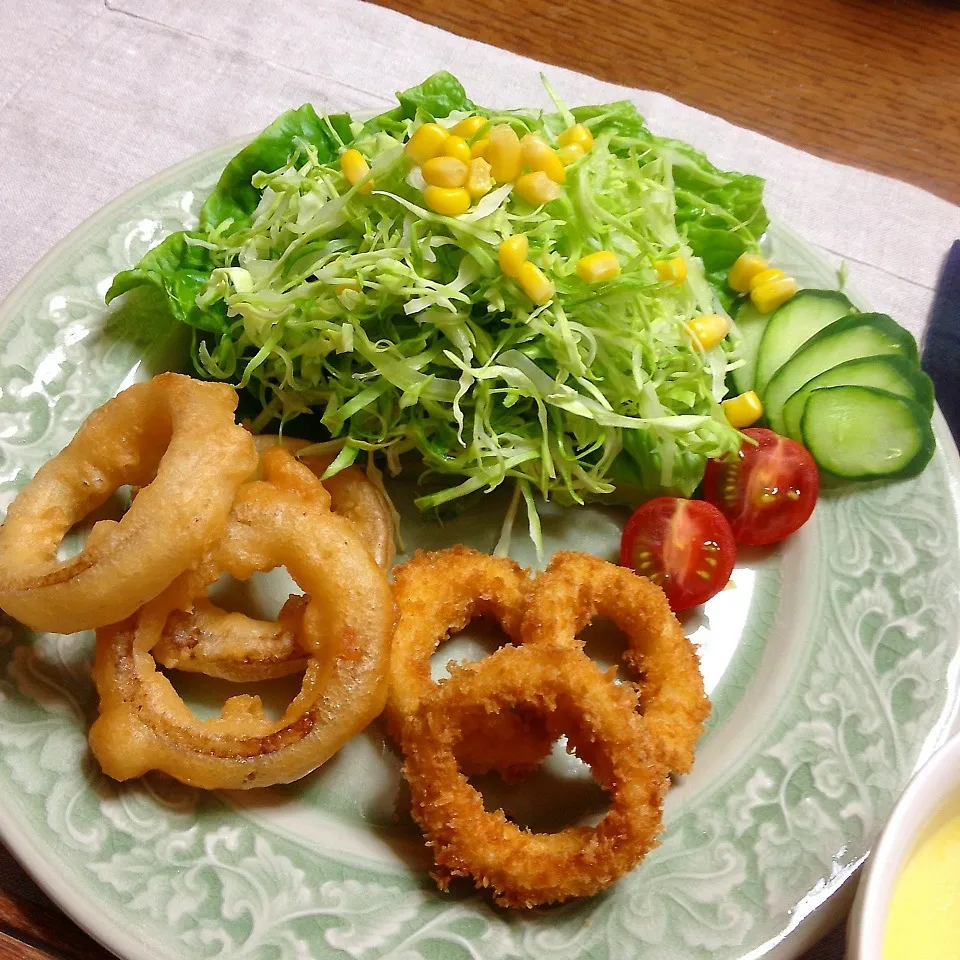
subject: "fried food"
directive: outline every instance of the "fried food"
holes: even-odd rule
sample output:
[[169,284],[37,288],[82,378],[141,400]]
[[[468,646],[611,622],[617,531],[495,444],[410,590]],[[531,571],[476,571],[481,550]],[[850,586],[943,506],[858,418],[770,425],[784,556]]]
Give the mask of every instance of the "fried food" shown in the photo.
[[[300,620],[308,602],[301,597],[290,597],[274,623],[255,620],[237,613],[226,614],[205,599],[196,600],[190,613],[176,612],[168,619],[159,642],[153,650],[153,657],[166,668],[198,673],[238,682],[251,682],[303,672],[309,660],[296,638],[302,627]],[[330,498],[330,509],[353,524],[359,537],[383,570],[389,569],[395,550],[391,510],[383,494],[362,471],[351,466],[322,483]],[[279,447],[293,454],[310,445],[306,440],[259,434],[252,439],[261,458],[270,450]],[[332,461],[331,457],[306,456],[298,460],[319,479]],[[263,472],[260,466],[251,479],[262,479]]]
[[[437,862],[433,877],[443,890],[455,876],[472,876],[478,889],[489,888],[501,906],[524,908],[595,894],[626,874],[654,846],[661,827],[661,808],[668,781],[658,739],[652,736],[638,710],[637,695],[630,685],[616,683],[571,644],[539,644],[533,646],[505,647],[480,662],[453,668],[450,677],[425,694],[416,713],[408,722],[404,739],[405,775],[410,785],[413,816],[424,830]],[[482,796],[471,786],[456,760],[456,744],[465,733],[462,723],[480,709],[495,717],[521,703],[543,715],[553,736],[565,734],[576,753],[592,765],[596,779],[610,795],[610,810],[596,827],[573,826],[553,834],[534,834],[510,822],[502,811],[485,811]]]
[[[211,789],[239,789],[291,782],[318,767],[382,711],[386,698],[387,670],[394,612],[389,583],[349,522],[329,512],[329,497],[316,476],[279,447],[263,455],[264,480],[244,484],[238,492],[224,535],[197,572],[187,573],[130,619],[98,630],[94,677],[101,700],[100,714],[90,733],[91,746],[104,772],[118,781],[159,769],[190,785]],[[150,656],[174,610],[188,610],[193,590],[223,570],[240,580],[283,564],[310,595],[296,640],[310,654],[300,691],[277,722],[266,717],[258,696],[230,697],[219,718],[201,721],[188,709]]]
[[[440,643],[467,626],[475,618],[485,616],[495,621],[510,640],[518,642],[530,582],[525,571],[509,559],[492,557],[461,545],[436,553],[419,553],[394,571],[394,593],[399,617],[392,645],[390,689],[386,713],[388,731],[403,746],[406,724],[414,716],[424,695],[434,687],[430,672],[430,659]],[[459,741],[457,756],[462,768],[471,774],[496,770],[507,780],[520,779],[544,760],[554,740],[538,717],[520,709],[490,716],[480,709],[461,721],[467,735]]]
[[204,596],[188,599],[187,604],[193,609],[172,611],[163,627],[160,639],[152,651],[155,661],[166,668],[201,674],[235,682],[254,682],[301,673],[307,668],[309,657],[296,639],[304,628],[303,619],[309,597],[291,595],[284,604],[275,623],[252,618],[240,613],[223,611]]
[[[68,446],[40,469],[11,505],[0,533],[0,608],[35,630],[68,633],[113,623],[129,616],[166,588],[178,575],[198,562],[210,544],[222,535],[237,489],[256,467],[257,459],[251,437],[233,421],[238,395],[227,385],[204,383],[176,374],[164,374],[128,388],[91,414]],[[67,531],[126,484],[144,487],[121,521],[101,521],[93,529],[83,550],[69,560],[57,560],[57,550]]]
[[[457,876],[471,877],[503,906],[525,908],[595,894],[632,869],[656,842],[669,773],[688,771],[708,707],[694,652],[659,589],[631,572],[581,554],[561,553],[534,581],[514,562],[462,547],[417,555],[398,569],[393,592],[385,576],[394,552],[391,507],[376,485],[352,468],[322,484],[328,458],[294,457],[307,441],[251,436],[233,422],[235,392],[170,374],[130,388],[90,416],[72,443],[37,474],[11,508],[0,536],[0,606],[37,629],[71,631],[97,625],[94,679],[100,698],[99,716],[90,730],[90,745],[105,774],[122,781],[156,770],[205,789],[244,789],[291,782],[319,767],[386,708],[388,730],[401,744],[414,815],[435,853],[435,877],[442,890]],[[561,735],[610,795],[610,810],[597,826],[573,826],[554,834],[535,834],[508,821],[502,810],[488,812],[468,776],[495,770],[508,780],[521,778],[541,763]],[[232,696],[213,720],[194,716],[157,664],[243,682],[303,672],[300,690],[278,720],[269,718],[258,695]],[[304,593],[290,596],[274,623],[219,609],[209,590],[224,573],[239,580],[283,566]],[[433,682],[430,661],[439,644],[478,617],[490,617],[512,642],[476,664],[451,665],[449,679]],[[612,619],[628,636],[626,659],[640,683],[618,683],[585,655],[579,633],[596,615]],[[55,554],[65,532],[125,483],[138,491],[123,521],[96,524],[78,558],[60,562]]]
[[[395,553],[394,525],[390,506],[381,490],[358,467],[350,466],[322,482],[331,497],[331,510],[354,523],[360,536],[379,565],[386,570],[390,569]],[[273,435],[258,435],[253,438],[259,455],[279,444],[296,456],[298,452],[310,446],[310,442],[299,438]],[[309,455],[297,458],[320,478],[333,461],[334,457]]]
[[521,632],[524,644],[565,642],[583,648],[576,636],[596,617],[606,617],[624,632],[628,646],[623,658],[638,678],[642,711],[650,731],[663,742],[663,757],[672,773],[687,773],[693,766],[695,747],[710,709],[694,647],[686,637],[660,588],[630,570],[578,552],[559,552],[535,580]]

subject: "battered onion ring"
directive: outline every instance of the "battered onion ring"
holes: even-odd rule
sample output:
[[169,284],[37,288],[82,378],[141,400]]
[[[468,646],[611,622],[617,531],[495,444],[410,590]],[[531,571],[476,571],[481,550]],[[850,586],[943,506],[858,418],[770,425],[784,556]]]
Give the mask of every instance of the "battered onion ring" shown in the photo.
[[[394,571],[394,594],[399,615],[392,646],[389,695],[386,712],[387,729],[401,747],[404,743],[406,722],[415,715],[423,696],[435,687],[430,675],[430,659],[440,643],[481,615],[493,618],[510,640],[518,641],[530,581],[525,571],[510,559],[493,557],[461,545],[435,553],[419,553]],[[491,717],[480,711],[463,722],[468,732],[458,744],[457,756],[462,768],[472,775],[497,770],[508,782],[521,779],[544,760],[554,740],[539,718],[522,709]]]
[[292,594],[284,604],[276,622],[267,622],[223,610],[204,597],[192,599],[186,605],[193,607],[190,611],[178,610],[171,613],[163,629],[161,638],[152,651],[155,660],[166,668],[202,674],[236,682],[254,682],[281,677],[305,671],[310,659],[296,639],[303,628],[303,617],[309,598]]
[[170,612],[183,604],[183,591],[194,585],[196,576],[188,573],[130,620],[98,630],[94,677],[101,700],[100,715],[90,731],[90,744],[105,774],[122,781],[156,768],[190,785],[211,789],[239,789],[291,782],[318,767],[381,712],[386,698],[387,670],[394,611],[389,584],[348,521],[329,512],[326,494],[316,477],[279,447],[263,456],[266,481],[245,484],[238,493],[223,539],[211,554],[211,565],[240,579],[283,563],[297,580],[309,585],[311,599],[303,618],[304,629],[297,641],[312,652],[300,692],[277,722],[265,717],[259,697],[239,696],[226,701],[220,718],[202,721],[193,715],[157,668],[149,651],[159,639]]
[[526,644],[565,642],[583,646],[576,636],[597,616],[609,618],[626,635],[628,646],[623,659],[641,679],[640,692],[643,715],[651,732],[663,742],[663,756],[672,773],[689,773],[694,761],[694,750],[710,710],[695,648],[685,636],[662,591],[650,581],[627,569],[575,551],[556,553],[547,569],[536,578],[521,633]]
[[[669,780],[656,743],[638,712],[635,690],[603,674],[584,654],[570,647],[545,645],[503,648],[479,663],[461,666],[424,698],[417,716],[410,721],[405,739],[405,774],[411,789],[413,815],[424,831],[437,863],[433,876],[443,890],[454,876],[472,876],[478,889],[491,888],[496,902],[505,907],[530,907],[595,894],[626,874],[655,844],[661,825],[661,805]],[[589,758],[597,780],[610,794],[610,810],[596,827],[574,826],[553,834],[530,833],[508,820],[502,810],[487,812],[482,798],[458,767],[454,749],[462,733],[462,720],[479,708],[495,714],[520,703],[531,705],[546,716],[553,733],[565,733],[576,752]]]
[[[378,564],[385,570],[390,568],[395,554],[394,526],[390,506],[381,490],[359,468],[350,466],[322,482],[331,496],[331,509],[355,524],[362,540],[367,545]],[[253,439],[259,455],[279,444],[293,454],[311,445],[309,441],[293,437],[280,437],[276,435],[256,435]],[[333,461],[333,456],[306,456],[297,458],[320,478]]]
[[[303,672],[307,664],[307,656],[296,640],[305,603],[301,598],[291,597],[275,623],[268,623],[235,613],[226,613],[205,600],[198,600],[190,613],[181,612],[169,618],[160,641],[153,650],[154,658],[166,668],[200,673],[236,682],[251,682]],[[360,470],[350,467],[323,482],[333,511],[353,523],[360,538],[383,569],[388,569],[394,556],[393,524],[389,505],[381,492]],[[308,456],[298,460],[320,478],[333,458]],[[282,445],[277,435],[261,435],[252,438],[261,457],[269,450]],[[282,447],[294,454],[310,444],[297,438],[283,438]],[[262,479],[262,468],[251,479]]]
[[[0,533],[0,608],[35,630],[69,633],[120,621],[162,592],[179,574],[193,566],[222,534],[237,489],[256,467],[257,457],[250,435],[233,421],[238,395],[227,385],[201,382],[178,374],[164,374],[128,388],[91,414],[67,447],[43,466],[11,505]],[[126,484],[144,487],[120,522],[103,521],[97,525],[81,553],[67,561],[57,561],[57,548],[69,529]]]

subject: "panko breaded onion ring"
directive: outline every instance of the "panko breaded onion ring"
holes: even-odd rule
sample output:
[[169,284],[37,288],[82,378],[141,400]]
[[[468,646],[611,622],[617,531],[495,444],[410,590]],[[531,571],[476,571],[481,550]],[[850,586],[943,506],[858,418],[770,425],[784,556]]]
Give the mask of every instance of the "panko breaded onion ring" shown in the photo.
[[[294,596],[288,599],[275,624],[256,620],[237,613],[227,614],[205,599],[197,599],[190,613],[180,612],[171,616],[153,653],[155,659],[166,668],[203,674],[237,682],[253,682],[302,672],[307,666],[307,655],[295,640],[301,628],[300,618],[307,601]],[[390,507],[381,491],[362,471],[350,466],[322,484],[330,499],[330,510],[352,522],[360,538],[382,569],[388,569],[395,554],[393,525]],[[279,447],[293,454],[310,445],[303,439],[259,434],[252,439],[261,458],[269,450]],[[332,457],[306,456],[298,460],[319,479],[332,461]],[[259,466],[250,479],[263,479],[263,470]]]
[[[501,906],[525,908],[596,894],[632,869],[656,843],[668,778],[657,744],[637,710],[636,692],[628,685],[616,684],[581,652],[569,646],[505,647],[478,663],[460,666],[424,698],[405,735],[405,774],[411,789],[413,816],[422,827],[435,858],[434,878],[443,890],[454,876],[472,876],[478,889],[489,888]],[[610,796],[610,810],[596,827],[574,826],[552,834],[532,833],[509,821],[502,810],[487,812],[482,797],[458,767],[455,751],[464,718],[479,708],[492,714],[525,703],[545,716],[553,734],[566,734],[574,750],[590,762],[597,780]]]
[[[391,566],[395,555],[394,527],[391,508],[383,493],[362,470],[352,466],[344,469],[322,483],[331,496],[331,509],[355,524],[358,532],[379,565],[386,570]],[[296,456],[301,449],[311,446],[310,442],[299,438],[273,435],[256,435],[253,439],[259,455],[279,444]],[[334,460],[333,456],[304,456],[297,458],[319,478]]]
[[[390,687],[386,713],[388,731],[402,747],[406,722],[415,714],[423,696],[434,688],[429,662],[440,643],[467,626],[475,617],[490,616],[510,639],[518,642],[529,584],[527,573],[510,559],[494,557],[461,545],[437,552],[418,554],[394,570],[394,595],[399,616],[392,645]],[[497,770],[505,780],[519,780],[542,762],[550,750],[553,740],[539,719],[520,709],[491,717],[477,710],[470,731],[458,744],[457,756],[462,768],[472,775]],[[469,717],[463,726],[471,727]]]
[[525,644],[571,642],[583,649],[576,637],[596,616],[608,618],[626,635],[628,646],[623,658],[638,676],[643,715],[651,732],[663,741],[665,762],[673,773],[688,773],[694,762],[694,750],[710,710],[695,648],[685,636],[660,587],[630,570],[582,553],[559,552],[535,582],[521,633]]
[[[35,630],[69,633],[120,621],[162,592],[176,577],[196,563],[223,532],[237,489],[256,467],[257,458],[251,436],[233,420],[238,394],[226,384],[205,383],[177,374],[164,374],[126,389],[91,414],[67,447],[43,466],[11,505],[0,533],[0,608]],[[69,529],[126,484],[143,488],[121,521],[98,522],[83,550],[70,560],[58,561],[57,549]]]
[[90,731],[91,747],[105,774],[121,781],[153,770],[161,770],[190,785],[208,789],[241,789],[294,781],[318,767],[381,712],[386,698],[387,670],[394,613],[389,583],[348,521],[329,512],[326,492],[313,474],[279,447],[264,456],[265,481],[245,484],[238,493],[223,539],[212,553],[211,564],[241,579],[284,563],[295,579],[310,576],[310,602],[303,616],[304,630],[297,641],[312,652],[300,691],[279,720],[266,718],[258,697],[239,696],[228,699],[219,718],[201,721],[187,708],[167,679],[158,671],[150,651],[160,637],[171,611],[183,605],[182,591],[196,581],[189,573],[131,619],[97,631],[94,678],[100,697],[100,715]]

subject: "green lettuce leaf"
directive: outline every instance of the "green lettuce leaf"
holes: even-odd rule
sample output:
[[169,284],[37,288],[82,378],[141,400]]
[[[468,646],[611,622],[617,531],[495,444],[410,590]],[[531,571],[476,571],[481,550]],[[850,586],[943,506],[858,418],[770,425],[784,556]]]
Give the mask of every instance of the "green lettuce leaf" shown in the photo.
[[726,275],[734,262],[742,253],[755,250],[769,222],[763,203],[764,180],[753,175],[722,171],[713,165],[702,152],[680,141],[660,139],[660,151],[672,157],[677,209],[676,217],[694,253],[702,259],[709,278],[727,303],[733,294],[726,285]]
[[321,162],[331,162],[338,154],[339,142],[331,131],[331,126],[343,143],[351,142],[349,115],[332,115],[326,120],[318,116],[312,105],[306,104],[280,116],[227,164],[214,190],[203,205],[200,216],[200,229],[206,231],[231,219],[231,231],[247,224],[259,202],[262,191],[252,185],[251,179],[257,172],[275,170],[285,165],[297,150],[303,150],[305,143],[314,146]]
[[144,256],[136,268],[117,274],[105,296],[107,304],[135,287],[152,286],[164,296],[172,316],[177,321],[211,333],[225,333],[227,326],[226,311],[222,302],[213,305],[209,308],[200,308],[196,299],[209,279],[214,266],[209,249],[205,246],[188,243],[189,239],[201,239],[201,234],[178,232],[168,237]]
[[626,101],[619,101],[606,104],[576,107],[571,112],[575,123],[586,123],[595,137],[608,132],[616,136],[632,140],[648,141],[652,144],[655,139],[646,126],[644,120],[633,103]]
[[707,277],[726,306],[733,300],[733,292],[726,286],[726,275],[734,262],[742,253],[755,250],[769,223],[763,203],[764,180],[756,176],[720,170],[700,151],[684,142],[652,135],[634,105],[626,100],[607,104],[575,108],[572,113],[576,122],[588,124],[595,137],[608,134],[612,137],[611,146],[617,153],[632,152],[641,164],[659,160],[670,165],[676,200],[676,222],[694,254],[702,259]]
[[435,118],[443,118],[455,111],[468,111],[474,109],[474,105],[469,99],[459,81],[450,72],[442,71],[432,75],[422,83],[396,95],[405,118],[413,119],[418,110]]
[[616,488],[612,499],[633,506],[657,496],[677,496],[687,498],[691,497],[702,479],[706,461],[704,457],[684,450],[679,450],[672,460],[671,476],[666,480],[663,476],[663,461],[657,450],[656,442],[647,434],[634,431],[623,435],[623,449],[611,463],[610,474]]
[[422,83],[397,94],[399,106],[376,116],[363,125],[367,132],[385,131],[395,136],[402,131],[406,122],[414,119],[418,113],[427,120],[444,118],[457,111],[462,112],[473,111],[475,107],[468,97],[459,81],[450,72],[442,71],[432,75]]

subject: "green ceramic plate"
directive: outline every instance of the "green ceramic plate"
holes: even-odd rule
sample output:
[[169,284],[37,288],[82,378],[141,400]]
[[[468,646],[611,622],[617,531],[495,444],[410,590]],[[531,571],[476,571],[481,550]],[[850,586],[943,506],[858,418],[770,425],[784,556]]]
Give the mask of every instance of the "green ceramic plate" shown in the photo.
[[[0,830],[4,840],[57,902],[90,933],[120,955],[138,960],[213,958],[475,958],[648,958],[680,960],[795,956],[820,933],[912,771],[950,731],[958,704],[960,573],[958,518],[960,463],[938,414],[939,451],[918,480],[824,495],[811,522],[783,547],[743,556],[729,588],[685,622],[699,649],[714,711],[693,773],[670,791],[662,846],[602,897],[521,915],[498,911],[465,887],[441,896],[429,880],[424,846],[404,811],[397,756],[376,724],[314,775],[291,787],[238,796],[202,794],[157,776],[121,786],[100,776],[84,739],[95,709],[89,636],[31,636],[14,624],[0,626]],[[125,385],[165,368],[185,367],[185,344],[165,329],[149,300],[107,311],[101,299],[111,279],[169,232],[190,224],[234,144],[165,172],[104,209],[47,255],[0,308],[0,508],[70,439],[86,415]],[[538,776],[504,800],[512,813],[541,828],[596,813],[597,798],[582,770],[560,754]],[[503,503],[492,497],[481,511],[444,527],[418,521],[408,487],[395,485],[408,548],[466,542],[489,551],[497,540]],[[608,509],[547,510],[543,523],[548,544],[615,556],[623,513]],[[835,286],[836,273],[799,239],[776,225],[769,234],[772,258],[807,286]],[[199,712],[216,709],[230,690],[184,683],[180,689]],[[284,584],[273,574],[256,585],[269,607]],[[519,531],[514,541],[517,560],[533,564],[532,552]],[[281,683],[269,692],[278,699],[290,693]],[[462,651],[478,643],[475,636],[458,641]]]

